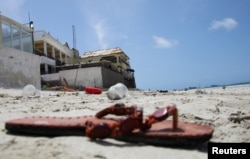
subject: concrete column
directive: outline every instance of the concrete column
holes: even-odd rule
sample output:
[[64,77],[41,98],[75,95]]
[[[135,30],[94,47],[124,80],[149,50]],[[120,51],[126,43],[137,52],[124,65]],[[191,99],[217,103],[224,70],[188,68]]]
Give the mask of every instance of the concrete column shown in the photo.
[[44,49],[44,53],[47,57],[47,43],[45,42],[43,42]]
[[[52,46],[52,56],[54,59],[55,60],[56,60],[55,53],[55,48],[56,47]],[[57,71],[56,70],[55,66],[52,66],[53,71],[52,69],[52,71],[53,73]]]
[[66,65],[68,62],[68,58],[66,54],[65,55],[65,61]]
[[60,61],[63,62],[62,59],[62,55],[61,51],[59,51],[60,57]]
[[52,56],[55,60],[55,47],[52,46]]
[[[44,49],[44,53],[46,56],[47,58],[47,43],[45,42],[43,42]],[[48,71],[48,64],[45,64],[45,72],[47,75]]]

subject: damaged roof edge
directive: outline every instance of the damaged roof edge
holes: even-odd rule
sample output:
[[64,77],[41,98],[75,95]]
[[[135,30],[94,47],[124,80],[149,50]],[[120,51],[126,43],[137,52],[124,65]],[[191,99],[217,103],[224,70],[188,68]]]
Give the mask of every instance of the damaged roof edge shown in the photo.
[[107,49],[92,51],[86,52],[81,56],[82,58],[98,56],[103,55],[108,55],[121,53],[125,55],[128,60],[129,58],[125,53],[123,50],[118,47],[115,48]]

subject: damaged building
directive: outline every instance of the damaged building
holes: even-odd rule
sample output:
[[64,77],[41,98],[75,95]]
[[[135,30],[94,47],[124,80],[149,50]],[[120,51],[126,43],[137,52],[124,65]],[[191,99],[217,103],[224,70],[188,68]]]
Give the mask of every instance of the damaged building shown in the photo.
[[26,26],[15,21],[7,17],[0,15],[0,56],[0,87],[14,88],[18,88],[22,87],[27,84],[32,84],[38,88],[42,87],[41,86],[40,77],[40,57],[33,53],[34,49],[33,44],[33,33],[32,23],[30,23],[30,26]]
[[79,51],[74,48],[72,50],[67,43],[63,44],[48,33],[44,31],[34,31],[33,22],[29,22],[29,27],[19,23],[7,17],[0,15],[0,23],[1,27],[0,36],[0,73],[6,75],[0,77],[0,87],[11,87],[17,88],[22,87],[27,84],[33,84],[38,88],[68,85],[68,86],[77,87],[93,86],[103,88],[107,88],[119,82],[124,83],[129,88],[136,88],[136,85],[134,75],[134,69],[132,69],[129,62],[129,58],[121,48],[114,48],[102,50],[86,52],[81,56],[79,56]]

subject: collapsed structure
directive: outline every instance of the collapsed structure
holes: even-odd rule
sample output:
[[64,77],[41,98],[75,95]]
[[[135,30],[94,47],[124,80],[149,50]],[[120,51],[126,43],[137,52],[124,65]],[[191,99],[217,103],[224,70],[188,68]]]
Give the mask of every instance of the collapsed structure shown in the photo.
[[29,27],[19,23],[7,17],[0,15],[0,73],[6,76],[0,76],[0,87],[13,87],[15,88],[22,87],[27,84],[32,84],[39,88],[46,86],[53,87],[51,86],[67,85],[75,87],[93,86],[103,88],[107,88],[119,82],[124,83],[129,88],[136,88],[134,73],[134,69],[131,68],[129,61],[129,57],[119,48],[114,48],[102,50],[86,52],[81,56],[79,56],[79,51],[74,48],[72,50],[67,43],[63,44],[48,33],[44,31],[34,31],[33,22],[29,22]]

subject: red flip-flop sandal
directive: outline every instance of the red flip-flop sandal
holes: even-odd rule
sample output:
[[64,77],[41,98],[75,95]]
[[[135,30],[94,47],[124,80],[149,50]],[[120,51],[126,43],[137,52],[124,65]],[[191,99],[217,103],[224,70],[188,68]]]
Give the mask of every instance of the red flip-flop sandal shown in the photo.
[[86,121],[96,117],[92,116],[88,116],[70,117],[52,117],[46,116],[48,117],[42,116],[32,116],[30,117],[20,118],[18,119],[10,120],[5,123],[5,127],[8,131],[9,133],[18,134],[36,135],[49,136],[70,135],[85,135],[85,129]]
[[[125,107],[119,104],[114,106],[109,107],[99,112],[95,116],[100,119],[89,120],[86,124],[86,135],[92,139],[103,138],[111,136],[112,137],[119,140],[139,143],[143,143],[157,145],[180,145],[182,146],[187,145],[191,145],[200,144],[210,140],[209,139],[212,137],[213,132],[213,128],[206,125],[202,125],[194,123],[184,122],[178,121],[178,111],[175,105],[168,106],[157,110],[152,114],[147,117],[144,122],[142,118],[143,114],[142,109],[135,107],[137,106]],[[101,119],[105,116],[109,114],[122,115],[127,115],[126,117],[122,118],[115,123],[108,123]],[[170,116],[174,116],[172,120],[164,120]],[[107,132],[103,134],[101,132]]]
[[[21,118],[8,121],[4,124],[9,133],[22,134],[51,136],[66,135],[85,135],[93,140],[98,139],[103,139],[109,137],[124,141],[135,142],[142,142],[147,144],[160,145],[185,145],[202,143],[207,141],[212,137],[213,129],[209,126],[192,123],[178,121],[178,109],[174,106],[169,106],[159,109],[151,115],[146,118],[146,120],[143,120],[143,113],[142,109],[135,106],[127,107],[122,104],[116,104],[98,112],[95,116],[65,117],[47,117],[37,116]],[[112,114],[124,117],[118,118],[105,118],[107,114]],[[173,120],[165,120],[168,116],[173,116]]]
[[178,128],[174,130],[172,127],[172,121],[168,120],[167,120],[160,122],[152,125],[152,126],[149,130],[145,131],[141,131],[138,129],[134,130],[130,135],[117,136],[116,139],[124,141],[141,143],[145,143],[155,145],[182,145],[180,146],[188,145],[192,145],[201,144],[207,142],[211,138],[213,133],[213,129],[212,128],[208,126],[191,123],[185,122],[178,122]]

